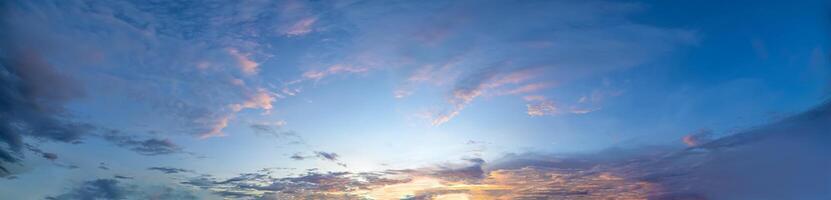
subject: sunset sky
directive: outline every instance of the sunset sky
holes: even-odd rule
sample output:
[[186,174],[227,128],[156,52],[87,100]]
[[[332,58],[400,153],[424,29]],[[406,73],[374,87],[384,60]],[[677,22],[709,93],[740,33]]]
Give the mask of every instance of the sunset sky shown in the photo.
[[453,1],[269,1],[180,1],[6,0],[0,4],[0,199],[537,199],[673,199],[831,199],[831,102],[831,77],[828,3],[823,1]]

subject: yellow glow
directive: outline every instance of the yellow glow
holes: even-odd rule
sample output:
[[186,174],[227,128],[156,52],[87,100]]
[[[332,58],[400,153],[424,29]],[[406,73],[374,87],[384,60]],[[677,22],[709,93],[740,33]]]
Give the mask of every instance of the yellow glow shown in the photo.
[[448,194],[440,195],[436,196],[433,200],[468,200],[470,199],[468,194],[462,193],[457,193],[455,194]]
[[611,173],[591,173],[585,174],[580,171],[536,169],[532,168],[524,168],[515,170],[498,170],[490,172],[484,179],[461,181],[449,181],[429,175],[412,175],[409,182],[386,185],[381,185],[362,190],[340,193],[360,196],[365,198],[380,200],[401,199],[407,197],[415,197],[419,198],[453,200],[459,199],[484,200],[518,199],[539,198],[543,196],[552,198],[575,199],[646,199],[647,192],[654,189],[650,183],[631,181]]
[[410,182],[398,184],[389,185],[374,189],[368,192],[365,196],[369,198],[376,199],[399,199],[408,195],[415,195],[417,191],[420,191],[428,189],[445,187],[438,179],[429,177],[415,177]]

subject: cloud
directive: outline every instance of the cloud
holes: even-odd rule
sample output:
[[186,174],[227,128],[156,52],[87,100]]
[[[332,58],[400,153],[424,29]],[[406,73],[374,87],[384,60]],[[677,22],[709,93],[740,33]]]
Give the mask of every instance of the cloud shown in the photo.
[[191,178],[190,180],[182,183],[208,190],[217,195],[222,197],[241,198],[257,198],[268,199],[275,198],[280,199],[317,198],[327,199],[338,198],[357,198],[360,196],[348,193],[336,194],[327,194],[327,191],[354,191],[361,188],[366,188],[371,186],[396,183],[401,181],[387,178],[381,173],[319,172],[309,172],[295,176],[278,178],[270,176],[267,172],[250,173],[242,174],[236,177],[223,180],[208,176],[200,176]]
[[532,117],[553,115],[566,114],[585,114],[600,110],[600,108],[595,106],[600,101],[594,101],[588,105],[584,105],[588,101],[586,97],[581,97],[578,102],[569,106],[564,106],[546,98],[545,96],[537,95],[529,95],[522,98],[527,102],[526,104],[527,114]]
[[352,65],[335,64],[323,70],[313,70],[307,71],[302,74],[302,77],[307,80],[312,80],[317,81],[329,76],[345,73],[362,73],[366,72],[371,69],[367,67],[351,66]]
[[627,178],[646,181],[657,186],[651,193],[651,198],[660,199],[674,198],[733,199],[753,199],[774,197],[788,199],[823,199],[831,197],[831,193],[826,191],[825,187],[831,185],[831,175],[826,170],[831,160],[826,155],[829,138],[826,130],[831,128],[827,121],[831,119],[831,104],[827,101],[812,109],[781,120],[753,128],[728,136],[716,139],[709,139],[713,133],[706,129],[690,135],[691,142],[694,146],[678,151],[632,159],[625,162],[610,163],[596,169],[606,169],[623,175]]
[[127,199],[128,195],[134,191],[128,188],[122,187],[117,179],[97,179],[95,180],[87,181],[65,193],[57,196],[47,197],[47,199],[56,200],[78,200],[101,199],[110,199],[112,200]]
[[250,128],[260,133],[273,133],[277,131],[279,129],[286,125],[286,122],[282,120],[277,120],[279,121],[266,122],[254,123],[249,125]]
[[47,159],[51,161],[53,161],[57,159],[58,158],[57,154],[51,153],[44,153],[43,152],[42,157]]
[[318,158],[323,160],[326,161],[332,162],[338,165],[343,167],[347,167],[348,166],[344,163],[339,161],[339,157],[340,157],[337,153],[331,152],[315,151],[314,150],[313,155],[305,156],[301,153],[299,152],[295,153],[291,156],[289,158],[293,160],[298,161],[304,160],[310,158]]
[[274,108],[272,104],[275,100],[274,96],[271,93],[264,89],[260,88],[246,100],[240,104],[232,104],[231,106],[233,111],[237,112],[243,109],[249,108],[262,109],[267,112]]
[[165,200],[194,200],[199,198],[188,191],[166,186],[159,186],[151,185],[144,187],[140,187],[129,183],[134,178],[130,177],[116,175],[114,179],[105,178],[86,181],[70,189],[64,193],[59,195],[46,197],[45,199],[54,200],[86,200],[105,199],[109,200],[132,199]]
[[109,130],[100,135],[102,138],[119,146],[127,148],[139,154],[149,156],[164,155],[180,153],[184,153],[181,147],[180,147],[168,139],[160,139],[156,138],[140,139],[133,136],[124,135],[119,130]]
[[554,105],[553,101],[547,100],[540,102],[536,104],[528,104],[526,105],[527,109],[527,114],[530,116],[536,116],[551,115],[559,113],[559,109]]
[[315,152],[314,152],[317,157],[330,161],[338,161],[339,155],[335,153],[331,152],[327,152],[317,151]]
[[522,98],[526,101],[543,101],[547,99],[543,96],[539,95],[528,95],[530,96],[525,96]]
[[259,70],[259,63],[253,61],[248,57],[251,55],[241,53],[240,51],[234,48],[229,48],[228,51],[236,60],[238,62],[238,66],[244,74],[249,75],[256,75]]
[[236,114],[244,109],[260,109],[264,110],[263,114],[270,114],[273,108],[272,104],[275,100],[274,94],[260,87],[256,92],[250,94],[248,98],[241,103],[230,104],[231,112],[227,113],[220,117],[216,118],[208,118],[204,119],[209,126],[207,130],[200,133],[199,137],[203,139],[213,137],[224,136],[223,129],[228,126],[230,120],[236,117]]
[[712,130],[706,129],[702,129],[698,131],[687,135],[682,138],[682,142],[688,146],[691,147],[699,146],[700,145],[711,141],[713,136]]
[[100,162],[98,168],[98,169],[105,170],[110,170],[110,168],[108,167],[106,163],[102,162]]
[[[455,116],[476,98],[495,89],[508,85],[513,85],[520,84],[535,78],[541,69],[537,68],[504,70],[506,63],[501,63],[494,66],[480,70],[467,76],[461,81],[457,82],[448,101],[452,105],[448,110],[434,117],[432,121],[432,125],[437,126],[447,122]],[[498,95],[515,94],[513,93],[501,93],[497,92],[493,95]]]
[[503,95],[513,95],[534,92],[547,88],[551,86],[551,84],[543,83],[531,83],[515,88],[511,89],[503,93]]
[[[261,69],[259,59],[273,57],[264,47],[268,40],[273,39],[273,32],[277,25],[263,22],[279,18],[273,10],[282,7],[276,3],[248,2],[231,2],[216,4],[189,4],[183,8],[179,3],[97,2],[90,10],[88,2],[72,0],[59,5],[47,2],[20,2],[3,7],[3,30],[15,30],[2,33],[2,49],[7,49],[2,56],[4,70],[13,66],[8,62],[23,59],[23,53],[34,55],[59,66],[52,66],[59,76],[37,77],[41,84],[57,84],[48,92],[37,92],[36,96],[51,93],[50,98],[56,98],[49,108],[60,108],[67,100],[79,100],[77,105],[94,108],[76,111],[97,122],[104,116],[90,112],[101,109],[111,109],[106,106],[127,104],[139,108],[134,110],[119,110],[121,115],[140,117],[149,124],[173,123],[172,132],[182,132],[198,136],[218,136],[231,118],[229,104],[244,104],[235,100],[245,98],[272,83],[252,80]],[[81,123],[71,123],[69,113],[56,113],[57,109],[48,109],[55,120],[65,121],[66,128],[84,128]],[[108,96],[118,100],[93,99],[97,102],[75,97],[85,95],[89,97]],[[226,69],[215,66],[231,66],[246,76],[236,77]],[[3,85],[12,88],[22,88],[5,83],[5,74]],[[59,131],[68,135],[79,131]],[[5,73],[17,77],[18,72]],[[257,108],[264,108],[265,104],[256,104]],[[60,124],[50,126],[36,126],[58,128]],[[79,77],[79,82],[68,77]],[[40,134],[48,131],[35,131]]]
[[291,156],[289,157],[293,160],[303,160],[307,157],[302,156],[300,153],[296,153]]
[[192,170],[183,169],[179,168],[165,167],[151,167],[147,169],[150,170],[159,171],[166,174],[170,174],[183,173],[192,172]]
[[[401,4],[394,17],[384,16],[384,20],[360,20],[380,18],[374,14],[386,9],[365,5],[353,5],[343,13],[356,27],[354,32],[363,43],[354,46],[348,55],[370,55],[396,74],[405,73],[401,85],[392,91],[394,98],[403,98],[414,94],[415,89],[449,90],[447,97],[448,105],[440,111],[433,111],[430,124],[437,126],[448,122],[459,115],[470,103],[483,96],[518,95],[541,92],[555,84],[560,87],[569,87],[571,83],[597,77],[598,75],[640,66],[653,61],[681,46],[694,43],[696,39],[694,31],[658,27],[633,21],[630,17],[646,9],[642,4],[602,1],[581,2],[559,1],[548,1],[543,3],[523,4],[500,2],[476,4],[465,2],[448,2],[441,5]],[[573,108],[563,107],[563,113],[586,113],[598,109],[579,107]],[[428,84],[434,87],[422,88],[418,84]],[[572,24],[591,24],[586,26],[576,27]],[[400,27],[391,32],[387,27]]]
[[6,50],[0,57],[0,106],[0,141],[6,145],[0,147],[0,165],[4,162],[12,163],[20,161],[18,157],[22,157],[21,150],[24,145],[23,140],[24,136],[45,140],[71,143],[79,141],[83,135],[93,128],[90,124],[74,122],[70,114],[65,112],[64,105],[71,100],[82,97],[84,93],[82,86],[53,67],[37,52],[29,49],[23,49],[13,36],[3,35],[0,44]]
[[312,32],[312,27],[318,19],[314,17],[309,17],[300,20],[295,23],[290,27],[286,30],[285,29],[284,34],[291,37],[296,36],[301,36],[309,33]]
[[45,152],[42,150],[38,148],[33,145],[29,144],[25,144],[26,148],[35,153],[40,154],[42,155],[40,156],[50,161],[54,161],[58,158],[57,154],[53,153]]
[[207,123],[211,126],[209,126],[207,131],[202,132],[199,134],[199,138],[203,138],[202,139],[211,137],[215,137],[224,136],[223,129],[228,126],[229,121],[232,116],[223,116],[223,117],[216,119],[208,119],[212,122]]

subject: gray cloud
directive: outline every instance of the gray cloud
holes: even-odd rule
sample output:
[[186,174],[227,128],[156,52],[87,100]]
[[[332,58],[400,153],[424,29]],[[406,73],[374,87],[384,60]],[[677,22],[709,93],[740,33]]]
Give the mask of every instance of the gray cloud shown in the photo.
[[76,187],[71,189],[69,192],[56,196],[51,197],[47,197],[47,199],[54,200],[81,200],[104,199],[117,200],[122,199],[126,199],[133,191],[120,185],[118,180],[112,179],[97,179],[95,180],[87,181]]
[[713,131],[708,129],[702,129],[698,131],[687,135],[682,138],[682,142],[688,146],[693,147],[703,144],[707,143],[713,140]]
[[310,158],[319,158],[323,160],[333,162],[338,165],[343,167],[347,167],[346,163],[339,162],[339,157],[340,157],[337,153],[331,152],[315,151],[314,150],[313,155],[305,156],[302,153],[298,152],[289,157],[290,159],[298,161],[303,160]]
[[334,161],[332,162],[338,161],[339,155],[333,152],[328,152],[316,151],[315,154],[317,157],[330,161]]
[[24,144],[23,137],[28,136],[40,139],[62,142],[77,142],[83,134],[92,129],[91,125],[74,122],[64,110],[63,106],[67,101],[83,96],[83,90],[79,85],[55,69],[42,58],[38,53],[28,50],[21,50],[10,41],[15,39],[5,35],[0,35],[0,44],[6,51],[0,57],[0,95],[0,141],[6,145],[0,147],[0,162],[17,162]]
[[296,153],[291,156],[289,157],[293,160],[303,160],[307,157],[305,157],[301,155],[299,154],[301,153]]
[[183,169],[179,168],[165,167],[151,167],[147,169],[149,170],[153,170],[162,172],[166,174],[170,174],[183,173],[192,172],[192,170]]
[[163,155],[179,153],[184,153],[181,147],[178,146],[168,139],[160,139],[156,138],[140,139],[134,136],[125,135],[116,130],[110,130],[101,134],[102,138],[123,147],[125,147],[139,154],[148,156]]
[[24,136],[33,137],[39,139],[62,142],[77,142],[83,134],[92,129],[90,125],[73,121],[69,113],[65,112],[64,105],[68,102],[84,96],[85,92],[83,86],[67,75],[53,63],[47,60],[39,49],[32,48],[44,42],[31,42],[32,36],[16,26],[12,12],[10,3],[3,3],[1,14],[3,19],[0,23],[0,28],[7,30],[0,34],[0,62],[0,141],[6,145],[0,145],[0,164],[18,162],[24,144],[23,140]]
[[194,200],[199,198],[190,192],[167,186],[155,186],[139,187],[128,182],[134,178],[130,177],[116,175],[115,179],[97,179],[84,182],[70,189],[64,193],[59,195],[46,197],[46,199],[53,200],[88,200],[105,199],[109,200],[130,199],[174,200]]
[[[323,199],[340,198],[345,198],[341,195],[329,196],[321,191],[353,191],[357,189],[364,189],[370,186],[397,183],[402,181],[385,178],[382,173],[320,172],[310,172],[312,171],[296,176],[279,178],[271,176],[268,172],[246,173],[235,177],[223,180],[215,178],[211,176],[203,175],[195,177],[180,183],[212,191],[216,195],[224,197],[247,199],[274,197],[278,199],[283,199],[312,198],[316,196]],[[358,198],[358,196],[350,195],[346,195],[347,198]]]

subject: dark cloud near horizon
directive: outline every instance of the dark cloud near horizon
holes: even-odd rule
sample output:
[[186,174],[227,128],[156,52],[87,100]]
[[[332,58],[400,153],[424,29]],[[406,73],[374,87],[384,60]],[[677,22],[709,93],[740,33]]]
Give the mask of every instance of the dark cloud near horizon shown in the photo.
[[133,199],[173,200],[194,200],[199,198],[188,191],[181,190],[166,186],[161,186],[139,187],[128,182],[134,177],[115,175],[113,179],[104,178],[86,181],[70,189],[62,194],[47,197],[44,199],[53,200],[92,200],[103,199],[110,200]]
[[119,181],[114,179],[97,179],[95,180],[87,181],[72,189],[66,193],[60,195],[48,197],[45,199],[54,200],[82,200],[103,199],[114,200],[127,199],[128,195],[134,191],[119,184]]
[[[483,171],[516,173],[528,171],[532,174],[553,172],[564,173],[564,178],[573,182],[580,182],[591,179],[599,174],[606,174],[626,180],[646,183],[654,185],[647,191],[650,199],[763,199],[773,197],[779,199],[824,199],[831,198],[831,193],[827,190],[831,185],[831,173],[826,170],[831,167],[831,159],[827,156],[831,149],[831,122],[831,101],[827,101],[812,109],[775,122],[763,125],[729,136],[713,139],[712,131],[704,129],[689,135],[696,138],[689,149],[665,146],[647,146],[624,148],[616,147],[593,153],[555,155],[534,153],[510,154],[486,164]],[[593,192],[567,194],[559,193],[550,188],[534,187],[540,192],[532,195],[551,197],[560,197],[564,195],[577,199],[589,197]],[[545,193],[541,191],[550,191],[555,193]],[[446,172],[457,172],[451,169]]]
[[[260,171],[255,173],[245,173],[235,177],[223,180],[207,175],[202,175],[190,178],[188,181],[181,182],[181,184],[189,185],[210,191],[214,194],[222,197],[242,199],[253,199],[269,197],[274,197],[280,199],[312,198],[317,195],[323,195],[315,199],[330,199],[337,196],[329,196],[323,193],[323,191],[353,191],[357,189],[365,189],[371,186],[398,183],[409,180],[407,179],[399,180],[386,178],[384,173],[362,173],[340,172],[317,172],[311,171],[292,177],[272,177],[269,172],[264,172]],[[357,196],[352,196],[348,195],[346,197],[357,198]]]
[[826,171],[831,167],[831,159],[827,156],[831,149],[831,122],[831,101],[827,101],[810,110],[781,120],[754,128],[729,136],[698,144],[690,148],[674,151],[664,151],[660,154],[601,164],[593,169],[609,171],[623,175],[628,178],[658,184],[661,188],[651,193],[652,198],[661,199],[679,198],[684,199],[761,199],[773,197],[779,199],[829,199],[831,195],[827,188],[831,187],[831,172]]

